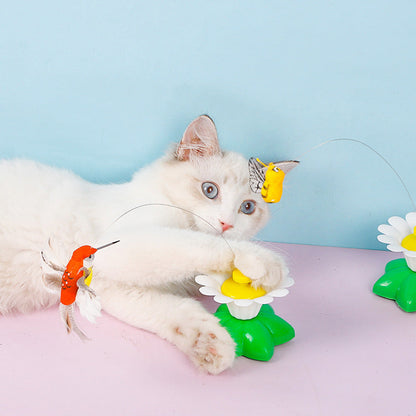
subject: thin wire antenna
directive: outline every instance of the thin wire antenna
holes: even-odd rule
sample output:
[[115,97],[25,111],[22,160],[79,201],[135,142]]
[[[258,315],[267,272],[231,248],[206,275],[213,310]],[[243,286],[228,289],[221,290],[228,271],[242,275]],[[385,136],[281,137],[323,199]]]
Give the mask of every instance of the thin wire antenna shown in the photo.
[[110,246],[115,244],[121,241],[119,240],[115,241],[114,241],[110,243],[103,245],[95,249],[97,250],[97,251]]
[[216,233],[219,236],[223,239],[228,246],[232,253],[235,254],[230,244],[224,236],[208,221],[204,218],[197,214],[191,211],[181,207],[165,203],[147,203],[138,205],[126,211],[117,218],[104,230],[103,234],[117,222],[122,218],[133,211],[138,210],[136,209],[152,206],[157,206],[168,207],[178,209],[195,216],[204,222],[212,228]]
[[345,138],[336,138],[334,139],[330,139],[323,142],[311,148],[302,154],[299,159],[300,161],[306,155],[312,151],[323,146],[332,142],[346,141],[353,142],[360,144],[367,148],[373,152],[383,160],[387,165],[395,174],[399,180],[407,194],[409,199],[410,200],[414,210],[416,211],[416,204],[412,197],[412,196],[408,188],[402,178],[396,170],[386,158],[380,153],[372,147],[366,143],[357,139]]

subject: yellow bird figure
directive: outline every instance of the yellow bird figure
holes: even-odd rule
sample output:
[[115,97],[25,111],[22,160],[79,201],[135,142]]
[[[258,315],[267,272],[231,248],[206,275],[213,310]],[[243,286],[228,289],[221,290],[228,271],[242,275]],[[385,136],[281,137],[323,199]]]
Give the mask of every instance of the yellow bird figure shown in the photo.
[[290,161],[272,162],[267,165],[263,163],[260,159],[251,157],[249,160],[249,182],[252,191],[257,193],[260,192],[265,202],[272,203],[276,203],[280,201],[283,190],[283,182],[286,174],[300,163],[297,161]]

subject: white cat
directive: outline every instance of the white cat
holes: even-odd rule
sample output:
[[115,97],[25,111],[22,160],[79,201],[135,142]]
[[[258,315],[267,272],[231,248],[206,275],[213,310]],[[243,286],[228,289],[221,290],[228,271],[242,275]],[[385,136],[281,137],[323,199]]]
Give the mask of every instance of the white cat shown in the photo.
[[[247,161],[240,154],[220,151],[215,125],[208,116],[200,116],[188,126],[180,143],[175,150],[136,173],[130,182],[116,185],[100,185],[89,183],[69,171],[49,167],[30,161],[16,160],[0,161],[0,314],[15,311],[25,312],[56,304],[59,296],[47,290],[42,280],[43,267],[40,252],[47,247],[55,262],[65,266],[73,251],[81,245],[105,243],[120,238],[120,243],[96,254],[93,287],[101,298],[104,310],[129,324],[151,331],[168,340],[185,352],[196,366],[210,373],[216,374],[231,366],[235,356],[235,344],[227,331],[220,326],[216,317],[206,311],[197,300],[183,294],[189,289],[196,274],[218,272],[228,273],[235,267],[252,278],[255,284],[274,289],[287,277],[287,267],[279,255],[248,241],[267,222],[269,215],[268,207],[259,194],[252,193],[249,186]],[[138,205],[148,203],[168,204],[183,208],[187,211],[164,206],[150,206],[134,210],[113,224],[122,213]],[[231,250],[222,236],[230,243]]]

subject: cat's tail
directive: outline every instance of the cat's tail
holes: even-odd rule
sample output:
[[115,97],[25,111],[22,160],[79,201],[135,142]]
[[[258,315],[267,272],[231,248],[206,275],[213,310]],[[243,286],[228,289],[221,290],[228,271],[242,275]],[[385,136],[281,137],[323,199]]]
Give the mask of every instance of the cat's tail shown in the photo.
[[69,305],[65,305],[61,303],[59,308],[60,312],[61,318],[65,325],[68,333],[74,332],[75,333],[79,336],[81,340],[85,341],[89,340],[89,339],[86,335],[78,326],[74,318],[73,313],[73,304]]

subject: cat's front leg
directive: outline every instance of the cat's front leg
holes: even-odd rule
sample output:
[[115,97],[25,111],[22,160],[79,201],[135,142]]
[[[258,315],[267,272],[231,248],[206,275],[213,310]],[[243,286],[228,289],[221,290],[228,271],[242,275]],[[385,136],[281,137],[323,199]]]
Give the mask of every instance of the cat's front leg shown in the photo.
[[231,272],[233,263],[234,253],[226,241],[218,236],[192,230],[149,226],[138,229],[128,229],[116,234],[112,238],[119,239],[120,243],[115,245],[103,255],[97,256],[94,265],[97,276],[103,274],[116,281],[142,286],[157,286],[175,283],[180,283],[202,273],[221,272]]
[[134,326],[150,331],[171,342],[187,355],[196,367],[210,374],[217,374],[232,366],[235,356],[235,343],[226,330],[219,325],[217,318],[205,310],[197,301],[154,289],[128,286],[109,280],[102,279],[96,283],[96,289],[100,296],[104,310],[118,318]]
[[275,252],[252,242],[246,241],[242,241],[233,243],[234,259],[234,267],[238,269],[244,274],[250,278],[254,287],[260,286],[269,291],[287,284],[288,280],[288,268],[283,257]]
[[257,244],[248,241],[226,240],[220,236],[190,230],[155,227],[144,227],[137,231],[132,229],[127,232],[114,235],[122,241],[102,256],[97,256],[94,268],[98,275],[102,273],[116,281],[143,286],[154,286],[178,282],[191,278],[197,274],[208,274],[214,272],[231,273],[234,267],[252,279],[255,286],[262,286],[267,290],[276,288],[286,278],[288,271],[284,260],[280,255]]

